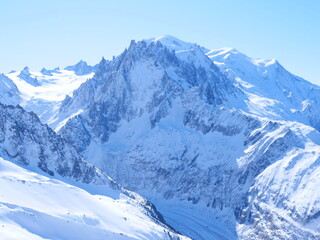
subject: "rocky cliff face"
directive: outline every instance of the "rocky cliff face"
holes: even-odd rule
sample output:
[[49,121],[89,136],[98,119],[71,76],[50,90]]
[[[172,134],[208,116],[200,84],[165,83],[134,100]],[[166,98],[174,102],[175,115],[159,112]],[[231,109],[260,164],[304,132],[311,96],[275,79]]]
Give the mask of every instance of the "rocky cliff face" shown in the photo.
[[60,137],[47,126],[41,124],[37,116],[33,113],[29,113],[25,111],[20,107],[0,105],[1,122],[0,120],[1,134],[0,142],[1,148],[1,155],[6,158],[12,159],[16,163],[35,169],[39,168],[50,176],[58,175],[86,183],[103,182],[101,175],[96,169],[82,158],[73,147],[69,145]]

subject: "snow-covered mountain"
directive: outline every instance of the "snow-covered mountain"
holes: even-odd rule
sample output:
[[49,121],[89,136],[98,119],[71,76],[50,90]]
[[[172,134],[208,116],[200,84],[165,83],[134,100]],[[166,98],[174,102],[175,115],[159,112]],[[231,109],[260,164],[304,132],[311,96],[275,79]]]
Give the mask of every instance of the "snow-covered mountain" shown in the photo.
[[[212,50],[168,36],[133,42],[121,55],[110,61],[104,59],[94,67],[95,74],[81,76],[86,73],[86,64],[80,63],[72,68],[39,75],[31,72],[31,76],[39,80],[40,86],[30,87],[15,73],[5,75],[16,83],[26,109],[33,110],[59,134],[62,141],[75,147],[74,151],[125,187],[140,194],[153,202],[169,224],[183,234],[198,240],[219,239],[320,239],[320,192],[316,190],[320,182],[320,132],[320,88],[286,71],[276,60],[252,59],[232,48]],[[66,78],[75,84],[69,88],[60,87]],[[51,88],[55,97],[48,99]],[[48,86],[41,79],[48,79]],[[77,65],[84,71],[75,70]],[[75,77],[61,77],[70,74]]]
[[166,225],[162,217],[157,211],[152,204],[145,199],[134,193],[124,189],[106,175],[83,159],[72,146],[68,144],[58,135],[46,125],[41,124],[37,116],[24,110],[20,107],[7,106],[0,104],[0,180],[1,184],[0,195],[0,239],[9,239],[109,239],[188,239],[179,235],[171,228]]
[[[138,42],[132,41],[129,48],[113,61],[101,61],[95,75],[74,92],[73,97],[66,99],[60,109],[61,119],[67,119],[58,129],[61,136],[83,153],[85,157],[124,186],[141,194],[155,203],[169,222],[181,232],[197,239],[278,239],[315,239],[319,237],[318,199],[312,190],[320,182],[312,177],[318,171],[317,162],[319,151],[319,134],[316,130],[318,119],[319,88],[289,73],[276,61],[250,59],[234,50],[223,49],[205,52],[205,48],[169,37],[164,37]],[[282,170],[283,179],[279,178],[276,185],[268,184],[274,180],[269,170],[284,166],[285,162],[291,166]],[[305,190],[317,200],[293,199],[290,194],[300,195]],[[283,183],[296,181],[287,192],[282,189]],[[296,180],[291,179],[295,171],[301,173]],[[197,229],[190,229],[190,225],[200,223]],[[210,218],[204,211],[210,212],[216,219]],[[309,173],[310,165],[314,167],[314,173]],[[310,111],[306,113],[306,103]],[[170,211],[175,205],[175,212]],[[185,221],[191,222],[187,227]],[[297,180],[304,177],[304,181]]]

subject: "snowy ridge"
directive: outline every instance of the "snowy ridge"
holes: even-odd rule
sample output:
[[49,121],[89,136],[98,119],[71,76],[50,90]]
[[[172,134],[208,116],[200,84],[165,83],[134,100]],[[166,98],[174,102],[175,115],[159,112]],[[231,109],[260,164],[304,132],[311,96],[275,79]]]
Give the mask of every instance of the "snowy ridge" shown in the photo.
[[[178,53],[179,52],[183,52],[187,50],[189,50],[197,46],[197,44],[186,42],[179,39],[173,36],[167,35],[163,36],[160,36],[158,37],[145,40],[143,40],[149,44],[152,42],[160,42],[170,50],[173,50]],[[205,48],[201,47],[204,53],[208,52],[209,50]]]
[[235,80],[248,98],[247,105],[247,109],[242,110],[258,116],[271,118],[269,119],[296,121],[312,126],[319,130],[320,128],[320,87],[310,83],[290,73],[283,68],[278,61],[265,59],[252,59],[232,48],[226,48],[222,49],[208,51],[207,55],[220,69],[230,79]]

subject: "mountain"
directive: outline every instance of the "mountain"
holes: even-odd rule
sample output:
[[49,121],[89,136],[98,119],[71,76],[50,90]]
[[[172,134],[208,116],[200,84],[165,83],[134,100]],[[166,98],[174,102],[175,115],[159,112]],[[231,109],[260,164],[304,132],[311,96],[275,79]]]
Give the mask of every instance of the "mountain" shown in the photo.
[[184,234],[197,239],[319,239],[319,196],[314,192],[319,181],[316,177],[319,171],[319,122],[318,105],[320,96],[318,87],[286,71],[276,60],[253,60],[232,49],[208,50],[195,44],[187,43],[169,36],[137,42],[132,41],[128,49],[111,61],[102,60],[97,67],[95,75],[79,87],[70,98],[66,98],[61,105],[57,117],[58,121],[53,126],[66,141],[74,146],[92,163],[128,189],[135,191],[153,202],[171,225]]
[[[34,114],[26,114],[22,108],[4,107],[4,119],[10,119],[0,138],[0,157],[20,165],[25,169],[84,189],[88,193],[80,194],[82,199],[93,198],[85,194],[111,196],[117,201],[122,193],[130,199],[138,198],[133,206],[147,207],[146,200],[130,191],[134,191],[151,201],[157,208],[151,207],[146,211],[154,217],[144,222],[148,227],[153,220],[160,225],[165,237],[181,237],[164,225],[159,211],[166,222],[182,234],[197,240],[232,239],[320,239],[320,192],[316,189],[319,184],[320,134],[320,87],[290,73],[277,60],[253,59],[234,49],[228,48],[211,50],[193,43],[188,43],[171,36],[164,36],[136,42],[132,41],[122,54],[110,61],[104,59],[90,71],[85,61],[56,72],[29,73],[41,83],[36,87],[26,83],[16,72],[6,74],[17,86],[20,93],[22,106],[27,110],[34,111],[47,126],[41,125]],[[117,225],[121,211],[116,217],[114,222],[100,218],[101,223]],[[142,236],[125,234],[139,238],[152,239],[147,229]],[[64,176],[59,170],[65,161],[69,167]],[[49,153],[47,160],[42,163],[42,152]],[[88,181],[85,173],[89,168],[93,175]],[[79,164],[81,174],[71,170]],[[94,213],[103,211],[99,208],[91,209]],[[70,192],[69,198],[78,193]]]
[[28,113],[20,107],[7,106],[0,104],[0,180],[1,184],[0,197],[1,224],[0,239],[75,239],[88,239],[89,236],[96,239],[188,239],[179,235],[171,228],[166,225],[162,217],[150,202],[136,194],[126,190],[121,187],[109,177],[83,159],[76,150],[46,125],[41,124],[37,116],[33,113]]

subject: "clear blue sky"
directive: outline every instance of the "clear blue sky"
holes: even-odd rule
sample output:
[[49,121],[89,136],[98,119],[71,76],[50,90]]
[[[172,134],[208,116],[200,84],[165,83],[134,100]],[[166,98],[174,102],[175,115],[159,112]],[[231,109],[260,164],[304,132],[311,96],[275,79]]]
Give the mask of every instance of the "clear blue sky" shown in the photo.
[[163,0],[157,1],[143,0],[0,0],[0,7],[0,64],[0,72],[7,72],[13,69],[19,70],[27,65],[34,70],[39,70],[43,67],[52,68],[57,66],[64,67],[75,63],[82,59],[91,64],[97,63],[103,57],[110,58],[121,53],[128,46],[131,39],[139,40],[162,35],[172,35],[186,41],[195,42],[208,48],[233,47],[252,57],[269,58],[276,58],[291,72],[315,83],[320,84],[320,0],[192,0]]

